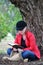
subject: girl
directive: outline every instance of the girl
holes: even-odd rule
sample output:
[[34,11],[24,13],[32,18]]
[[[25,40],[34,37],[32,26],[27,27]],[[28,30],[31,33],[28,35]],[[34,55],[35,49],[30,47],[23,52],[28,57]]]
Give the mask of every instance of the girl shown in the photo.
[[[28,60],[32,60],[30,61],[35,60],[41,59],[40,58],[40,52],[37,46],[34,34],[27,30],[27,26],[26,22],[22,21],[18,21],[16,25],[16,30],[18,31],[15,38],[14,44],[17,44],[23,47],[23,49],[18,49],[18,51],[21,51],[21,55],[23,59],[27,59],[28,57]],[[11,52],[11,50],[9,49],[7,50],[8,52],[6,53],[10,54]],[[13,50],[17,51],[17,49],[13,48]],[[10,50],[10,52],[8,51]]]

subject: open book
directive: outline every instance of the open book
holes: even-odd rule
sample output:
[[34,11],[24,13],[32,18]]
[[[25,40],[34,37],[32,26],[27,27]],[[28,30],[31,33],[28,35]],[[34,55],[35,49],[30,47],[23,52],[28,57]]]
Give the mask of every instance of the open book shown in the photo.
[[23,49],[23,47],[17,44],[9,43],[9,45],[17,49],[19,49],[17,48]]

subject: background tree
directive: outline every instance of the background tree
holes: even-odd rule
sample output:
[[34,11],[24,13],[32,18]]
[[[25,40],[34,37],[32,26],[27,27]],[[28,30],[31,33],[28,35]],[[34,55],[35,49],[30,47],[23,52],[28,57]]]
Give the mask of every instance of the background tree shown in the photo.
[[20,11],[22,14],[23,20],[27,22],[27,25],[28,29],[34,33],[36,37],[36,42],[37,40],[38,45],[41,44],[43,44],[43,0],[10,0],[12,4],[13,4],[20,9]]

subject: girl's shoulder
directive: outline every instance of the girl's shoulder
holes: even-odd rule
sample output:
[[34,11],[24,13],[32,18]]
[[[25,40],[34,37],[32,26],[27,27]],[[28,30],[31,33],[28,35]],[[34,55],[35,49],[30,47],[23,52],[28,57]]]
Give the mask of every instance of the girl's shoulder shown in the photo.
[[31,38],[29,37],[34,37],[34,34],[32,32],[28,31],[27,30],[27,34],[26,32],[27,37]]

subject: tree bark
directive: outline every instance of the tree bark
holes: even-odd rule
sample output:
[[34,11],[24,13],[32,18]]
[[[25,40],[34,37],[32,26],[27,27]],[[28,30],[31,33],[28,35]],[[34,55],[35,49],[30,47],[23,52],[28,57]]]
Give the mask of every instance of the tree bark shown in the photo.
[[38,46],[40,43],[40,45],[43,44],[43,0],[10,0],[12,4],[13,4],[20,9],[20,11],[22,14],[23,20],[27,22],[27,26],[29,30],[33,32],[35,35]]

